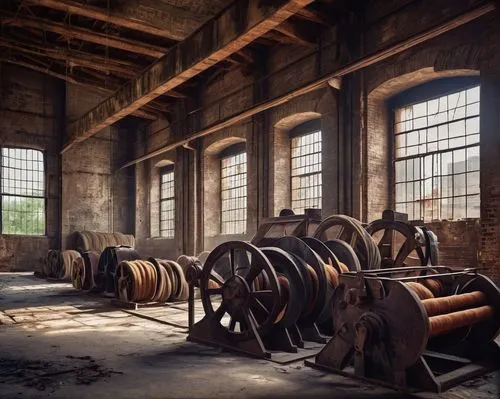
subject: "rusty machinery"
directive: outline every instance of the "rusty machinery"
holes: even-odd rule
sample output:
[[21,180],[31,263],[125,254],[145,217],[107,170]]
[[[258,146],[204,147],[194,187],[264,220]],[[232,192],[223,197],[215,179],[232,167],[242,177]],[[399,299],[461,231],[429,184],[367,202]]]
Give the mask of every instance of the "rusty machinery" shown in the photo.
[[[248,242],[234,241],[221,244],[210,253],[203,266],[191,264],[185,273],[190,284],[189,315],[190,330],[188,339],[209,344],[213,344],[259,357],[290,361],[316,353],[327,340],[317,326],[331,319],[331,298],[338,281],[339,274],[347,270],[346,266],[340,263],[327,247],[317,240],[314,245],[323,246],[323,258],[304,241],[294,236],[286,236],[275,241],[273,246],[260,248]],[[199,287],[205,315],[201,321],[194,323],[194,287]]]
[[[251,243],[234,241],[222,244],[213,250],[203,263],[191,264],[186,268],[186,276],[190,284],[189,307],[190,328],[189,339],[225,347],[262,357],[272,357],[281,352],[298,355],[286,357],[292,359],[309,356],[302,349],[318,351],[335,332],[332,308],[331,304],[342,273],[379,269],[382,262],[378,245],[360,221],[344,215],[332,215],[320,223],[316,218],[313,223],[302,215],[291,215],[273,219],[257,233]],[[194,323],[194,288],[199,288],[205,315],[201,321]]]
[[498,345],[494,341],[500,326],[500,292],[493,282],[473,269],[458,270],[440,266],[433,267],[419,266],[344,273],[339,276],[339,284],[333,297],[333,337],[309,365],[401,388],[413,388],[441,392],[470,378],[475,377],[498,367],[500,358]]
[[437,236],[425,226],[415,226],[409,223],[407,214],[387,210],[384,211],[381,219],[372,222],[366,228],[367,232],[372,236],[378,247],[382,259],[381,264],[381,268],[412,266],[439,265],[438,246]]
[[[332,331],[331,301],[340,274],[356,266],[344,264],[323,242],[312,237],[297,237],[288,235],[273,240],[271,245],[258,247],[248,242],[232,241],[219,245],[209,255],[203,264],[190,264],[185,273],[190,284],[189,309],[190,340],[213,344],[261,357],[276,359],[279,352],[287,362],[302,357],[312,356],[309,350],[317,352],[326,342]],[[194,287],[199,288],[205,315],[201,321],[194,323]]]
[[312,235],[316,228],[321,222],[321,209],[305,209],[304,214],[297,215],[293,213],[293,211],[284,209],[280,212],[280,216],[268,218],[264,219],[260,224],[258,230],[253,238],[252,237],[251,243],[260,247],[270,245],[279,238],[285,236],[303,237]]

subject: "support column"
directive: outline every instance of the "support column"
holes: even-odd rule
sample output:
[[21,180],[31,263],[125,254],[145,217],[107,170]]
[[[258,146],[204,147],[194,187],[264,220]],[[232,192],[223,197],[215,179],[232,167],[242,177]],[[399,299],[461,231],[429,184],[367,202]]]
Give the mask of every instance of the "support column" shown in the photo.
[[481,69],[481,92],[480,101],[481,105],[480,132],[480,168],[481,190],[481,238],[479,262],[485,274],[493,278],[496,282],[500,282],[500,161],[500,65],[497,67]]

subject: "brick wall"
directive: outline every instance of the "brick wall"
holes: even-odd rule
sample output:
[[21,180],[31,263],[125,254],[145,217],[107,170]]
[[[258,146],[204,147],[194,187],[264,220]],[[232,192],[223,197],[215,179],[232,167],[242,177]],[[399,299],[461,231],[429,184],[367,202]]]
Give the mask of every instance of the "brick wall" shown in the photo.
[[[367,129],[363,133],[367,138],[365,150],[368,158],[364,160],[365,185],[363,189],[364,207],[363,214],[366,219],[370,220],[379,215],[381,209],[392,202],[393,183],[380,177],[392,173],[391,157],[390,134],[387,100],[393,95],[413,86],[442,77],[461,76],[480,74],[481,78],[481,220],[432,222],[430,226],[438,234],[442,263],[457,266],[480,266],[488,274],[500,282],[499,239],[498,223],[500,214],[498,195],[499,182],[497,178],[498,156],[493,155],[500,148],[498,115],[499,107],[499,88],[496,77],[500,71],[498,44],[500,37],[498,14],[491,14],[401,54],[364,70],[362,74],[356,74],[357,79],[362,79],[366,98]],[[448,15],[453,15],[462,7],[474,2],[458,1],[450,5],[416,3],[399,11],[374,27],[366,37],[366,48],[372,48],[381,43],[391,43],[413,34],[416,25],[404,22],[417,17],[423,23],[436,22]],[[389,13],[391,9],[395,9],[400,2],[388,2],[383,2]]]
[[[124,121],[119,125],[107,128],[84,142],[75,144],[71,149],[62,155],[62,210],[61,221],[62,247],[66,248],[67,238],[75,231],[88,230],[104,232],[113,232],[134,233],[134,217],[130,211],[133,207],[133,175],[131,171],[115,171],[129,158],[131,151],[130,141],[128,137],[132,129],[128,129],[123,125],[128,122]],[[98,92],[70,84],[66,84],[67,114],[69,121],[80,116],[103,99],[104,95]]]
[[[167,242],[151,240],[144,242],[148,250],[177,255],[189,247],[195,252],[206,249],[230,238],[249,238],[255,231],[261,218],[274,215],[289,203],[288,186],[279,182],[287,179],[286,170],[287,144],[282,123],[305,114],[318,114],[321,118],[323,137],[323,216],[333,213],[349,213],[366,221],[378,218],[382,210],[392,206],[391,153],[387,100],[402,90],[439,77],[480,73],[485,86],[489,81],[494,89],[482,91],[481,130],[482,137],[481,156],[482,220],[478,221],[431,223],[440,240],[443,262],[466,266],[478,264],[488,267],[491,275],[498,276],[499,230],[498,180],[493,171],[498,170],[498,158],[489,152],[498,149],[499,103],[496,77],[500,68],[498,60],[498,16],[490,15],[343,79],[341,92],[327,87],[304,95],[205,138],[190,143],[196,151],[181,150],[175,154],[176,172],[181,167],[183,183],[178,186],[180,199],[178,239]],[[321,37],[321,55],[305,56],[312,50],[294,46],[277,46],[271,50],[264,69],[277,74],[263,81],[260,90],[271,97],[284,94],[306,82],[362,54],[367,54],[397,42],[454,15],[477,2],[468,0],[441,2],[410,2],[401,0],[371,1],[366,15],[370,28],[361,40],[337,47],[335,43],[340,32],[332,28]],[[260,100],[256,95],[255,76],[238,70],[209,77],[199,93],[199,105],[204,108],[173,132],[153,126],[149,135],[139,137],[135,146],[141,154],[159,147],[173,137],[211,125],[230,115],[235,115]],[[218,174],[213,149],[236,138],[247,142],[249,195],[248,210],[248,234],[236,237],[220,236],[219,231]],[[150,187],[154,186],[154,160],[135,166],[136,196],[135,230],[138,237],[151,238],[151,194]]]
[[64,120],[64,85],[59,81],[38,73],[8,64],[0,64],[0,145],[15,146],[38,149],[44,151],[46,170],[46,225],[47,235],[39,237],[30,236],[0,235],[0,270],[33,270],[39,268],[41,258],[45,256],[49,247],[54,247],[58,245],[59,231],[58,227],[60,190],[59,173],[60,166],[58,155]]

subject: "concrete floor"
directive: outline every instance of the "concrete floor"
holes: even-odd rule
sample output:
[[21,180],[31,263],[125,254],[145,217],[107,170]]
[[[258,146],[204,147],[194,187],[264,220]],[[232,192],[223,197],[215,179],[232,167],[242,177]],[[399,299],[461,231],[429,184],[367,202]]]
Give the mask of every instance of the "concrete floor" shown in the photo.
[[[26,273],[0,273],[0,398],[156,398],[231,398],[235,397],[342,398],[402,398],[408,395],[304,367],[302,360],[285,366],[266,361],[248,358],[212,348],[186,342],[187,324],[187,306],[183,304],[167,307],[144,309],[132,312],[110,307],[110,300],[76,291],[68,284],[46,282]],[[497,372],[469,382],[440,395],[420,394],[412,397],[473,398],[499,398],[498,383],[500,376]]]

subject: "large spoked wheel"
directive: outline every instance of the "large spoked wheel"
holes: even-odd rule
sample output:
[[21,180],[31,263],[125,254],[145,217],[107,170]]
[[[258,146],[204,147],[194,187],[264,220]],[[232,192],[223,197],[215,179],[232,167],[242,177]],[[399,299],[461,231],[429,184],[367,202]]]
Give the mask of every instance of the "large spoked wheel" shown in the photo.
[[366,230],[372,236],[378,247],[382,257],[382,268],[388,268],[410,266],[424,266],[428,264],[430,259],[430,253],[426,248],[426,237],[423,231],[416,227],[406,223],[397,221],[390,221],[381,219],[373,222],[367,226]]
[[359,221],[346,215],[332,215],[324,220],[318,227],[314,233],[314,237],[322,241],[339,240],[346,242],[353,248],[360,262],[362,269],[367,270],[380,269],[380,254],[376,245],[371,237],[367,232]]
[[[281,292],[276,274],[268,259],[258,248],[249,243],[238,241],[231,241],[220,245],[213,250],[205,261],[200,277],[200,290],[202,302],[206,316],[216,321],[236,340],[245,340],[254,336],[265,336],[273,326],[281,307]],[[261,283],[257,290],[255,281],[264,274],[265,285]]]

